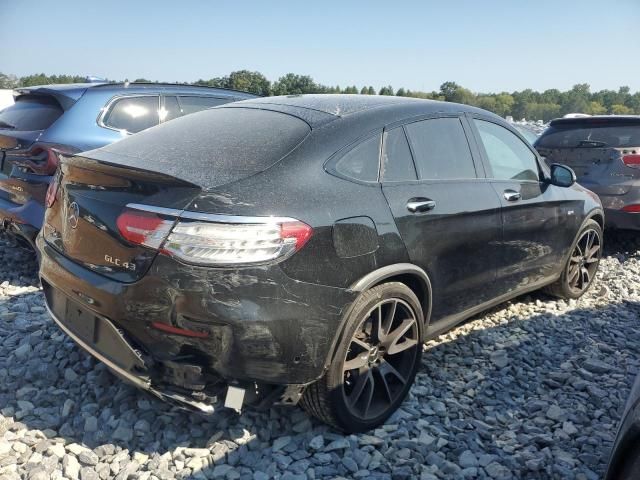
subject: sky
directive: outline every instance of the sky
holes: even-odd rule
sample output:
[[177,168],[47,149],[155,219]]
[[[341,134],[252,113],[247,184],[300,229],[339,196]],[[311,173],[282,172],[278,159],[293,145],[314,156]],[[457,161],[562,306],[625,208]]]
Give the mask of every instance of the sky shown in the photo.
[[345,1],[296,2],[275,0],[268,2],[211,0],[59,1],[0,0],[0,72],[22,76],[33,73],[93,75],[117,80],[141,78],[164,81],[193,81],[226,75],[235,70],[245,69],[262,72],[271,82],[289,72],[310,75],[320,84],[345,86],[352,85],[392,86],[427,91],[437,90],[444,81],[453,81],[476,92],[489,92],[557,88],[563,91],[578,83],[590,83],[592,91],[626,85],[633,91],[640,91],[640,0],[552,0]]

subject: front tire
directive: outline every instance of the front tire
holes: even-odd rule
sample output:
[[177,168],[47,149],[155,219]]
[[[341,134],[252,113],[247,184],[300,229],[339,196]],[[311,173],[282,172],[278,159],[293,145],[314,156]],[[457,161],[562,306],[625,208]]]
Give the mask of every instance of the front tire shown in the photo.
[[603,242],[603,232],[599,224],[593,220],[588,220],[582,227],[572,247],[571,253],[564,268],[561,276],[557,281],[546,288],[546,292],[554,296],[565,299],[576,299],[581,297],[593,283],[601,259]]
[[411,289],[399,282],[391,282],[376,286],[360,295],[348,313],[343,333],[336,348],[332,362],[324,376],[305,390],[301,404],[310,414],[341,431],[351,433],[368,431],[382,424],[399,406],[405,398],[414,380],[422,356],[423,314],[420,302]]

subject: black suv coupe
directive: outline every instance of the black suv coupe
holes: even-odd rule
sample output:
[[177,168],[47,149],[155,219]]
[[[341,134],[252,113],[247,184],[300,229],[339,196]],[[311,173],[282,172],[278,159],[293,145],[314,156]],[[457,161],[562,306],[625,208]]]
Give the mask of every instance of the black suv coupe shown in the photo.
[[41,255],[41,279],[49,309],[60,328],[121,376],[166,400],[210,412],[217,401],[239,410],[244,405],[301,404],[312,414],[342,431],[366,431],[384,422],[403,401],[420,365],[423,341],[496,304],[542,287],[564,298],[579,298],[593,281],[602,250],[603,211],[597,196],[575,183],[573,171],[557,164],[548,168],[521,135],[496,115],[463,105],[394,97],[310,95],[245,100],[189,115],[96,150],[65,157],[50,190],[50,204],[37,242]]

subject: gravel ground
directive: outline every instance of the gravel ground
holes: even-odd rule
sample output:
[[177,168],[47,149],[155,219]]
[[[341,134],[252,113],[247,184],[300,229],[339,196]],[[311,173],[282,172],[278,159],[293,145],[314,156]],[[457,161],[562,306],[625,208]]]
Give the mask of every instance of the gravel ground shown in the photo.
[[564,478],[597,479],[602,475],[624,402],[640,365],[640,236],[618,234],[607,238],[607,249],[595,287],[580,301],[560,302],[538,293],[504,304],[427,344],[422,369],[407,401],[385,426],[368,434],[345,436],[334,433],[298,409],[273,409],[267,413],[221,411],[206,419],[177,410],[117,380],[55,327],[45,310],[32,256],[0,240],[0,479],[27,478],[133,479],[208,478],[246,479],[365,478]]

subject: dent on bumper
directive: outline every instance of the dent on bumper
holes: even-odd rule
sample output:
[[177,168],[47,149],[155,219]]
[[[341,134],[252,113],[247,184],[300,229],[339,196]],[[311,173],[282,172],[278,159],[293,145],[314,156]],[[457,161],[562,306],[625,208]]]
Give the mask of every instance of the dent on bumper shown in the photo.
[[[306,384],[318,379],[323,373],[328,356],[340,326],[344,310],[353,300],[356,294],[344,289],[296,281],[287,277],[278,266],[247,269],[222,270],[188,266],[159,255],[148,273],[136,283],[126,284],[113,281],[81,267],[58,253],[38,237],[38,246],[42,254],[41,275],[47,282],[90,310],[109,319],[128,333],[158,364],[184,361],[201,366],[204,372],[219,376],[228,381],[245,381],[279,385]],[[168,334],[149,327],[154,322],[161,322],[181,328],[207,332],[208,338],[191,338]]]

